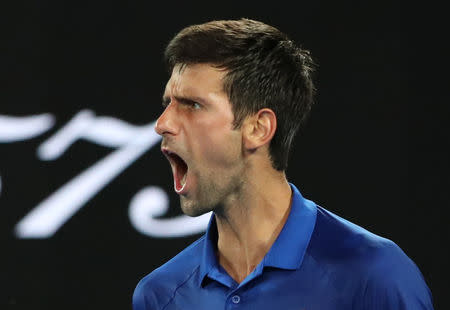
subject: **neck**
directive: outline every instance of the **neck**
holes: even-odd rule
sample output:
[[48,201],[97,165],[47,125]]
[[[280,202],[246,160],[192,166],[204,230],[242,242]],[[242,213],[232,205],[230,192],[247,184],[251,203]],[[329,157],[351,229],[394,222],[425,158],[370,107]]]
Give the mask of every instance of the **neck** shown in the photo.
[[215,213],[218,232],[218,254],[219,262],[232,278],[239,283],[247,277],[262,260],[278,236],[286,221],[289,214],[292,193],[284,173],[268,169],[262,169],[265,173],[258,172],[258,178],[251,178],[251,181],[245,182],[237,198],[225,205],[221,211]]

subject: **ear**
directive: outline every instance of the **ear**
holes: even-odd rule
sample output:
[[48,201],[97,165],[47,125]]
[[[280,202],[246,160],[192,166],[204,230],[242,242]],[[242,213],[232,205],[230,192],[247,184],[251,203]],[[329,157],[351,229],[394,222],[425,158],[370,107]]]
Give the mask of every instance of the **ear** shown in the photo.
[[265,108],[260,110],[254,115],[249,117],[244,121],[243,126],[243,140],[245,149],[249,151],[254,151],[262,146],[269,144],[275,133],[277,126],[277,121],[275,113],[271,109]]

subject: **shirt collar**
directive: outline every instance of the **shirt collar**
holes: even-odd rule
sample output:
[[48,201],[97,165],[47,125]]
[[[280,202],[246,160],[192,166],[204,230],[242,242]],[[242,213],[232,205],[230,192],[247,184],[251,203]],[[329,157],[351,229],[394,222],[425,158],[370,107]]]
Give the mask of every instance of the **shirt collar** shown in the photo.
[[216,254],[217,247],[218,235],[214,212],[212,214],[209,223],[207,227],[206,233],[203,244],[202,259],[201,259],[199,279],[200,287],[206,275],[214,270],[218,270],[218,266],[219,266]]
[[[317,210],[315,203],[304,198],[299,191],[293,184],[289,183],[292,190],[292,195],[291,210],[284,226],[276,240],[262,261],[257,267],[261,272],[264,267],[268,266],[283,269],[294,270],[299,268],[302,262],[312,234],[316,222]],[[217,271],[222,269],[219,265],[216,254],[218,235],[214,214],[212,214],[206,232],[203,247],[199,278],[199,285],[201,285],[206,275],[217,277]]]
[[293,193],[290,213],[284,226],[276,240],[263,260],[264,266],[277,267],[277,268],[294,270],[299,268],[303,260],[304,255],[308,246],[315,225],[317,213],[317,208],[315,203],[304,198],[296,187],[290,183]]

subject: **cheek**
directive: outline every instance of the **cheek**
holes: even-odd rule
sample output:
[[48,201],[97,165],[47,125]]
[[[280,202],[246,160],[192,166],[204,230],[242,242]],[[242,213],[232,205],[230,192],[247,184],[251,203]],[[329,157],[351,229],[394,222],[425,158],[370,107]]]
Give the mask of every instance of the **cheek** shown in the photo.
[[231,127],[226,124],[215,124],[207,129],[204,129],[198,136],[195,142],[196,156],[202,166],[209,166],[212,168],[228,168],[231,166],[235,165],[236,161],[239,160],[241,152],[241,140],[238,131],[231,130]]
[[230,139],[226,140],[221,142],[217,140],[217,143],[210,143],[207,145],[205,145],[204,152],[204,159],[205,163],[213,168],[219,168],[228,169],[233,167],[239,159],[238,152],[237,144]]

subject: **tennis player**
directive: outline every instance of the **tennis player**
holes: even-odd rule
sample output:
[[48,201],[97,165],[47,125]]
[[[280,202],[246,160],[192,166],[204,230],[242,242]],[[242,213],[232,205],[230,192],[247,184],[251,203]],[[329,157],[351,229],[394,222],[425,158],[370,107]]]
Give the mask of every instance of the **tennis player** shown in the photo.
[[288,181],[285,174],[290,149],[296,133],[307,117],[313,103],[314,87],[312,76],[315,67],[309,52],[298,46],[278,29],[253,19],[213,21],[185,28],[172,39],[165,50],[165,58],[171,75],[163,95],[164,111],[157,121],[156,130],[162,137],[161,149],[172,167],[175,192],[179,195],[182,212],[194,217],[213,211],[206,234],[166,263],[143,278],[136,287],[133,298],[133,310],[216,310],[220,309],[293,310],[348,310],[352,309],[405,310],[433,309],[431,294],[418,267],[394,242],[374,234],[336,215],[303,196],[295,185]]

